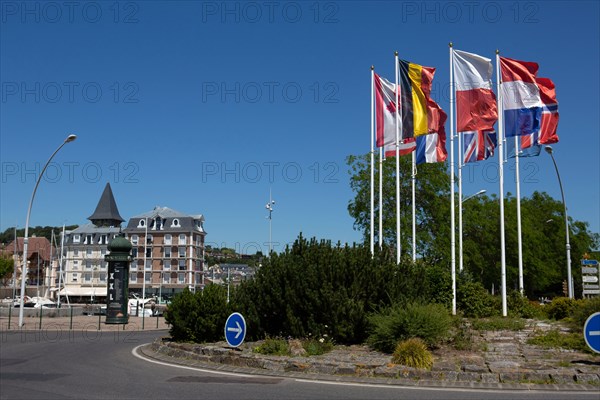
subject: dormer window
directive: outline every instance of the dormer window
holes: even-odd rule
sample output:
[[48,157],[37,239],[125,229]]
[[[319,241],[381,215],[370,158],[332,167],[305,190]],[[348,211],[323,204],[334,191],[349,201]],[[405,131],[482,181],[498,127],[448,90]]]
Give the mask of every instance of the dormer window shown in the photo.
[[171,226],[174,227],[180,227],[180,223],[178,219],[176,218],[174,219],[173,220]]
[[152,229],[161,230],[162,230],[162,225],[163,221],[162,221],[161,217],[157,217],[155,220],[154,228]]
[[73,243],[80,243],[80,239],[81,239],[79,234],[75,234],[73,237]]
[[138,225],[138,227],[142,227],[141,228],[145,227],[145,221],[144,219],[140,219]]

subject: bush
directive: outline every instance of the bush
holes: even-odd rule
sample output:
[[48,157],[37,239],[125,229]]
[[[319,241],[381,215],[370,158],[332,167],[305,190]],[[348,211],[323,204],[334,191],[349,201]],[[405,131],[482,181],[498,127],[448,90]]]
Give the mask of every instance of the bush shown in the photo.
[[572,318],[574,325],[575,329],[583,329],[585,323],[588,318],[593,314],[600,311],[600,297],[593,297],[595,298],[583,299],[578,301],[572,312]]
[[398,305],[385,310],[381,313],[375,314],[370,317],[370,321],[372,325],[372,332],[368,339],[369,345],[375,349],[387,353],[392,353],[399,340],[404,340],[415,337],[419,337],[431,347],[435,347],[443,340],[449,336],[450,328],[452,324],[452,319],[443,305],[435,304],[429,304],[425,305],[415,304],[410,304],[406,306]]
[[519,331],[525,329],[525,322],[521,319],[517,318],[505,317],[490,317],[492,318],[480,319],[476,319],[472,321],[472,329],[480,331],[497,331],[502,330]]
[[275,355],[284,356],[289,355],[289,348],[287,340],[280,338],[267,338],[262,344],[254,348],[253,352],[261,354],[270,355]]
[[222,340],[224,336],[224,326],[231,309],[227,303],[226,290],[224,287],[212,284],[205,287],[204,289],[193,294],[187,288],[181,293],[175,296],[165,312],[165,321],[171,325],[170,332],[171,337],[176,341],[189,341],[198,343],[205,342],[212,342]]
[[415,368],[427,369],[431,369],[433,362],[433,357],[427,348],[426,344],[419,338],[413,338],[406,340],[399,343],[394,351],[392,358],[393,363]]
[[521,295],[519,291],[511,290],[507,297],[507,305],[509,316],[533,319],[541,319],[546,317],[543,307],[537,302],[529,301],[526,297]]
[[499,314],[500,308],[496,300],[483,286],[480,282],[475,282],[467,278],[460,279],[460,281],[457,285],[457,308],[462,312],[465,317],[472,318],[479,318],[488,317]]
[[545,311],[549,319],[560,320],[571,316],[576,307],[577,300],[566,297],[558,297],[553,299],[551,303],[545,306]]
[[334,347],[332,342],[323,338],[318,339],[311,339],[303,340],[302,344],[307,356],[321,355],[331,351]]

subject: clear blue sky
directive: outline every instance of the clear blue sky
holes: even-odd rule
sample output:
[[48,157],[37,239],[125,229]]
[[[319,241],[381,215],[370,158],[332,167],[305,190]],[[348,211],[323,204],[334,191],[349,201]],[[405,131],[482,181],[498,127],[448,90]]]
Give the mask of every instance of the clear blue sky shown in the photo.
[[[559,142],[554,147],[571,217],[589,222],[593,232],[600,232],[599,46],[599,2],[376,2],[233,2],[153,1],[41,2],[1,1],[0,69],[2,86],[0,107],[1,157],[0,229],[24,225],[27,207],[39,167],[70,132],[79,138],[61,150],[38,189],[30,225],[83,224],[92,213],[107,181],[111,183],[121,215],[126,219],[161,205],[191,214],[205,214],[208,243],[255,252],[255,242],[266,252],[269,231],[266,208],[270,187],[276,202],[273,218],[273,241],[291,243],[301,230],[306,235],[348,242],[360,240],[346,209],[351,196],[345,157],[368,152],[370,144],[370,65],[380,74],[393,80],[393,51],[398,50],[402,59],[437,68],[433,96],[448,112],[448,42],[453,41],[456,48],[493,58],[497,48],[508,57],[540,63],[540,75],[555,80],[560,107]],[[522,161],[522,195],[527,196],[537,189],[560,199],[557,178],[548,154]],[[484,189],[497,194],[497,159],[469,166],[465,171],[464,194]],[[507,164],[505,190],[515,193],[513,161]]]

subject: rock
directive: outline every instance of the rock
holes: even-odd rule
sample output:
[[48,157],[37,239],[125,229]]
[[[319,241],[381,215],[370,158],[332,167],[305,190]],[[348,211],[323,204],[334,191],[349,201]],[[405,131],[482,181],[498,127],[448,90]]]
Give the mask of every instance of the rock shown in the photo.
[[305,356],[307,352],[306,351],[303,347],[301,341],[297,339],[293,339],[288,341],[288,343],[290,354],[293,357],[301,357]]

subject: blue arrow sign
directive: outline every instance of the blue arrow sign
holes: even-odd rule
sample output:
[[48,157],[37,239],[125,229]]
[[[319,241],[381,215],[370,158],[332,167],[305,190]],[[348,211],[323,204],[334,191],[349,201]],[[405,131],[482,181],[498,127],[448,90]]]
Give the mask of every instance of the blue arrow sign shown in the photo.
[[582,265],[598,265],[598,260],[594,260],[585,259],[581,260]]
[[246,325],[244,317],[240,313],[234,312],[228,318],[226,322],[224,331],[225,333],[225,338],[228,344],[233,347],[237,347],[241,345],[245,339],[246,329]]
[[584,328],[584,337],[587,344],[595,353],[600,353],[600,312],[596,312],[589,317],[586,321]]

